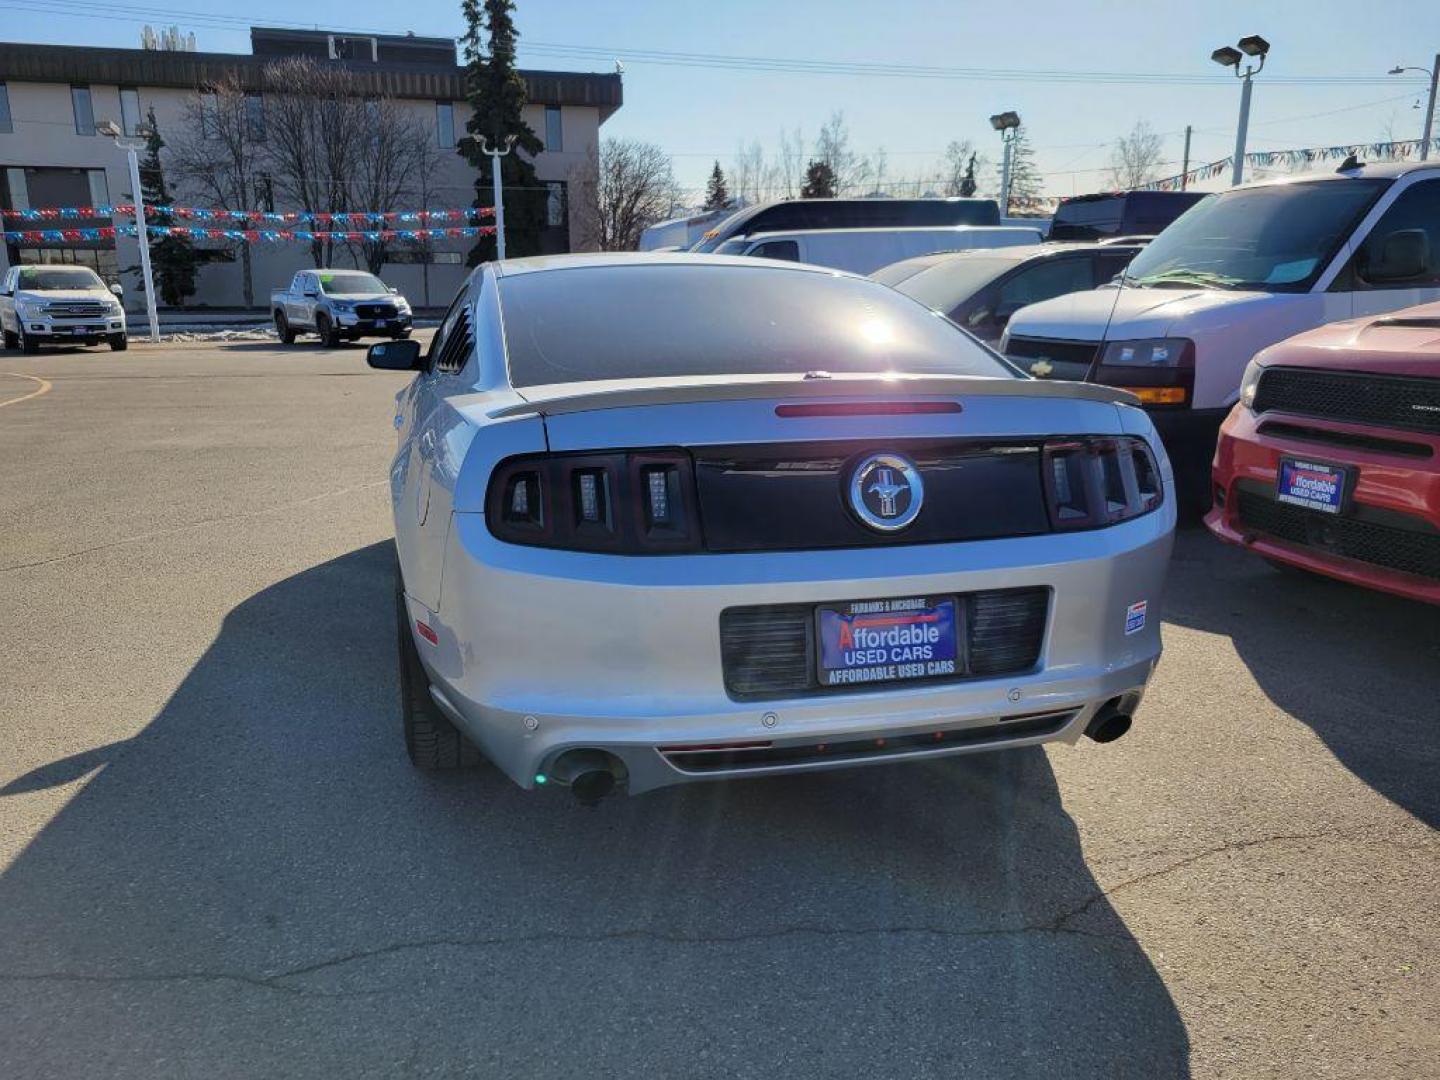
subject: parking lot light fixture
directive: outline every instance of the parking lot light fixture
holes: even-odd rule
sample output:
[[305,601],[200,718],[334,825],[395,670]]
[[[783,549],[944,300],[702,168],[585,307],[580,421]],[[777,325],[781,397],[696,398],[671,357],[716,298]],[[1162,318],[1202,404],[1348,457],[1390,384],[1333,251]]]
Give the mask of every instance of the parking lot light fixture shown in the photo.
[[[1242,182],[1246,140],[1250,108],[1253,76],[1262,70],[1271,47],[1269,41],[1258,35],[1250,35],[1239,40],[1238,47],[1223,46],[1214,50],[1211,55],[1212,61],[1230,69],[1242,82],[1241,105],[1233,160],[1232,187]],[[1259,62],[1241,64],[1247,56]]]
[[1419,160],[1428,160],[1433,138],[1433,126],[1437,95],[1437,84],[1440,84],[1440,54],[1436,54],[1431,68],[1398,65],[1388,71],[1389,75],[1399,75],[1412,71],[1425,73],[1430,78],[1428,100],[1422,132]]
[[97,133],[111,138],[117,148],[123,150],[127,155],[134,207],[135,224],[140,255],[142,276],[149,327],[149,340],[153,343],[159,343],[157,306],[150,255],[149,242],[138,164],[138,152],[146,146],[145,138],[125,138],[119,125],[113,120],[103,120],[96,125]]
[[508,135],[503,142],[503,148],[498,144],[492,144],[489,139],[481,139],[481,151],[492,159],[492,187],[494,206],[494,218],[496,234],[496,261],[506,258],[503,195],[503,184],[501,176],[501,159],[511,153],[516,139],[516,135]]
[[1002,172],[1000,196],[1000,212],[1002,217],[1008,216],[1013,144],[1017,136],[1021,121],[1017,111],[1007,111],[990,116],[991,127],[1001,134],[1004,149],[1002,163]]

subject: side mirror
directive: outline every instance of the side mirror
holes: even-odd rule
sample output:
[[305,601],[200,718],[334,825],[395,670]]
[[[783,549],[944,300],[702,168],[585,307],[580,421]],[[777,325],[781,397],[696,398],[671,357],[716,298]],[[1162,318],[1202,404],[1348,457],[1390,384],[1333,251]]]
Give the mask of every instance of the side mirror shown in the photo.
[[123,287],[120,283],[110,284],[109,289],[111,293],[118,297],[123,297],[124,293]]
[[391,286],[388,290],[390,294],[398,294],[398,287]]
[[1399,282],[1423,277],[1429,271],[1429,238],[1425,229],[1395,230],[1379,240],[1377,256],[1372,256],[1363,271],[1363,276],[1368,282],[1377,283]]
[[424,366],[421,356],[422,343],[413,339],[403,339],[372,344],[367,351],[367,363],[371,368],[396,371],[421,370]]

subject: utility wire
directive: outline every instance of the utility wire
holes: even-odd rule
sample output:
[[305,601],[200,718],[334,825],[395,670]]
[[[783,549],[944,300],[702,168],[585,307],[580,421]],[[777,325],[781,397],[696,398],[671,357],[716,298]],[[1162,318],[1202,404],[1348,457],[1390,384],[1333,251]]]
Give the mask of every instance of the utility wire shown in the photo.
[[[799,74],[860,75],[893,78],[1039,82],[1217,86],[1230,81],[1225,74],[1187,74],[1172,72],[1097,71],[1011,68],[958,68],[894,62],[831,60],[618,47],[522,40],[519,49],[532,54],[577,58],[609,64],[618,58],[624,62],[743,71]],[[84,13],[89,17],[126,21],[168,20],[222,28],[246,29],[258,22],[256,17],[164,7],[101,3],[94,0],[31,0],[27,2],[0,3],[0,9],[50,13]],[[1357,85],[1386,83],[1390,76],[1320,74],[1312,75],[1285,75],[1277,73],[1266,76],[1267,85]],[[315,24],[274,18],[266,22],[280,28],[312,29]],[[349,28],[350,33],[404,34],[397,29]]]

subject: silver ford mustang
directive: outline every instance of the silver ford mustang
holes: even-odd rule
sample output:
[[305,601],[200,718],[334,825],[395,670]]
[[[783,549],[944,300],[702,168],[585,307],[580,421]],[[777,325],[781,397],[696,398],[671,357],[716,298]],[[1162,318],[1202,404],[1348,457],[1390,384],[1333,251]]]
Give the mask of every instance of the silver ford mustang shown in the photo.
[[486,757],[523,787],[568,786],[585,802],[621,787],[635,793],[674,783],[922,759],[1051,741],[1110,740],[1126,732],[1161,650],[1158,611],[1175,522],[1172,471],[1148,418],[1125,393],[1092,384],[1029,380],[945,319],[878,283],[821,268],[738,257],[627,254],[542,258],[481,266],[461,290],[426,352],[413,340],[372,345],[371,366],[418,372],[396,400],[399,449],[390,472],[399,565],[397,604],[405,740],[416,766],[454,769]]

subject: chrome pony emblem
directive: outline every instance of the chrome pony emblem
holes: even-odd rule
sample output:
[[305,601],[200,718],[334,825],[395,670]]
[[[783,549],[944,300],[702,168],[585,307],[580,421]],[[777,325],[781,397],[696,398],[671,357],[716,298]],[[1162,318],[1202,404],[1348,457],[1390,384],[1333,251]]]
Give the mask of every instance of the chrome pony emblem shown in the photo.
[[901,455],[890,453],[876,453],[862,460],[852,472],[849,488],[849,501],[852,509],[862,522],[876,531],[893,532],[903,529],[912,523],[919,514],[923,500],[923,483],[914,463]]

